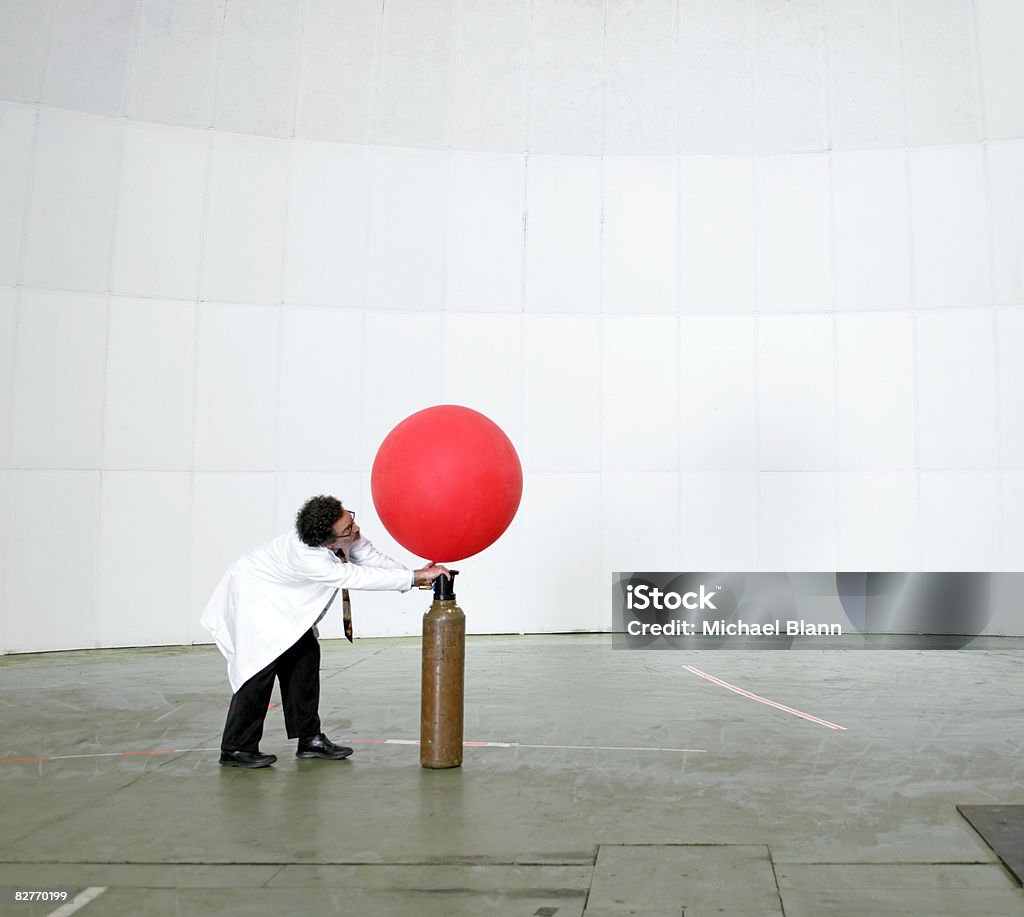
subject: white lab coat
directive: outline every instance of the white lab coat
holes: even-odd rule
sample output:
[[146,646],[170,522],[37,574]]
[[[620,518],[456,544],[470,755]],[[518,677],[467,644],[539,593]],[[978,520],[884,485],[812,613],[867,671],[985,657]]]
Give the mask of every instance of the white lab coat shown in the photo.
[[328,547],[307,547],[292,530],[240,558],[225,572],[202,614],[200,622],[211,633],[228,663],[228,676],[233,691],[283,653],[317,622],[338,589],[407,591],[413,586],[414,572],[379,551],[364,537],[354,542],[347,551],[348,563],[343,563]]

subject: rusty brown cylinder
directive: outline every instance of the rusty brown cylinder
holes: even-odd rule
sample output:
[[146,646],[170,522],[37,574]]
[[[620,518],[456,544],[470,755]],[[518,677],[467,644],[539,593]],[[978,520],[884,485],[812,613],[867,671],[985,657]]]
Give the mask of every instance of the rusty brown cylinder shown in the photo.
[[423,617],[420,763],[423,767],[437,769],[461,766],[463,755],[464,668],[465,650],[465,616],[453,598],[438,598],[435,590],[435,599]]

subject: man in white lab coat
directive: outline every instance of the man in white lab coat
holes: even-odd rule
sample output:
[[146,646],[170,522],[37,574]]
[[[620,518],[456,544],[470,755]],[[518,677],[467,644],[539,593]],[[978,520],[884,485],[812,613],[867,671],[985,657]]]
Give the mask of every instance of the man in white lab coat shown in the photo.
[[363,538],[353,515],[336,498],[320,495],[307,501],[296,516],[296,529],[241,557],[226,571],[202,614],[201,624],[210,631],[228,663],[228,677],[234,692],[222,736],[220,765],[260,769],[276,762],[276,756],[259,752],[259,745],[275,678],[279,680],[288,738],[298,738],[297,757],[337,760],[348,757],[353,749],[333,744],[322,732],[319,716],[320,652],[316,627],[340,589],[405,591],[449,573],[443,565],[430,564],[415,571],[394,561]]

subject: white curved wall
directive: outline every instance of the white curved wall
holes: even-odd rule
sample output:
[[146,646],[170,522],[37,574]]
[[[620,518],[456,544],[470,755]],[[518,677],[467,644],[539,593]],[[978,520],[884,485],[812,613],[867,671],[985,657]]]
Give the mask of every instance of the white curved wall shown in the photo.
[[[375,541],[408,561],[373,519],[367,475],[377,444],[398,419],[433,402],[465,402],[493,416],[518,444],[527,476],[519,519],[495,547],[465,564],[460,596],[474,632],[604,629],[610,571],[626,569],[1021,569],[1024,536],[1024,66],[1019,50],[1024,7],[1015,0],[387,0],[8,0],[0,6],[0,645],[3,651],[202,641],[197,612],[232,557],[284,529],[306,495],[334,491],[354,507]],[[425,600],[359,595],[356,626],[364,635],[416,633]]]

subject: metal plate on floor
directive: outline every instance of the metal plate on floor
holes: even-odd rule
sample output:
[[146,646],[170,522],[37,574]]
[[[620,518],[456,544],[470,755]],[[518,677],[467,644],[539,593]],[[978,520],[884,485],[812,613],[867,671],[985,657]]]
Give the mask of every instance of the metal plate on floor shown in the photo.
[[1021,885],[1024,885],[1024,805],[964,805],[956,808],[992,849]]

